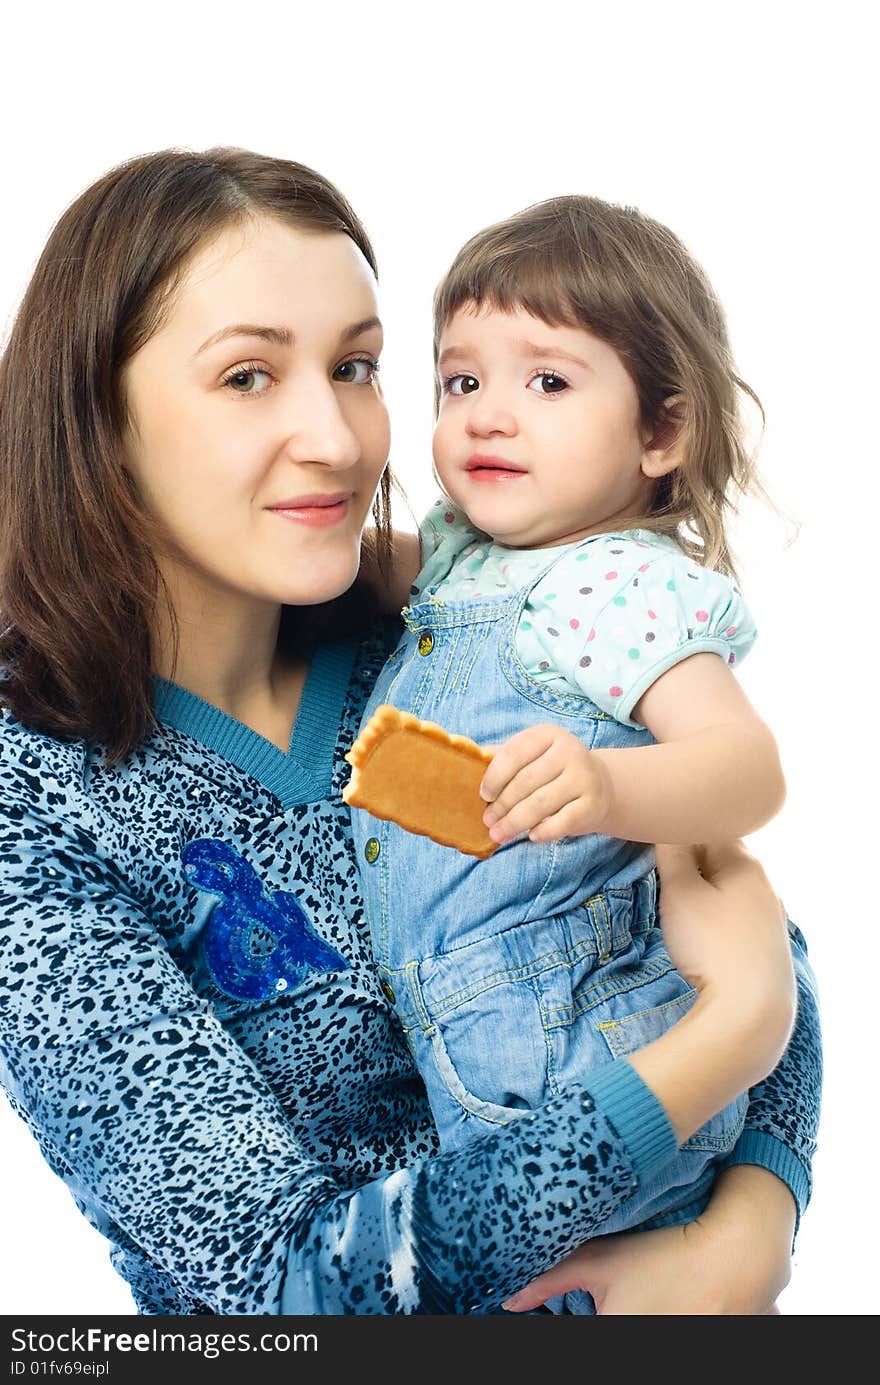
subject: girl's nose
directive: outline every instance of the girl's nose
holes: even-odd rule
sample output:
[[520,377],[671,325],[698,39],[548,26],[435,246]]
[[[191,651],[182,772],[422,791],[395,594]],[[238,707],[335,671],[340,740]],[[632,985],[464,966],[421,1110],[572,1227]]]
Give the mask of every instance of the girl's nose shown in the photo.
[[494,434],[510,435],[516,432],[517,426],[515,414],[505,396],[501,392],[481,389],[474,397],[467,414],[467,432],[473,436],[488,436]]

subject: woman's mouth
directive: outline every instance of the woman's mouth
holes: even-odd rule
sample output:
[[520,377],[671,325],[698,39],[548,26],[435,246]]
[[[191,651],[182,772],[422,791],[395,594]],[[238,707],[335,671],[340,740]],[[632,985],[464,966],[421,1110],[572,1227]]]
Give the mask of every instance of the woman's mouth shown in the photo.
[[328,494],[316,493],[297,497],[266,507],[269,512],[289,521],[299,522],[312,527],[329,527],[343,519],[348,513],[352,492]]

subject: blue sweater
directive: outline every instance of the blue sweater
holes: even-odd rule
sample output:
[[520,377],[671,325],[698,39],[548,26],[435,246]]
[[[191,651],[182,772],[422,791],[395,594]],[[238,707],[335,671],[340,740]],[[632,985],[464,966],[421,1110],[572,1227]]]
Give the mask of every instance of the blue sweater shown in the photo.
[[[389,649],[387,628],[320,648],[313,659],[288,755],[218,710],[172,684],[157,683],[158,732],[113,770],[100,749],[32,732],[4,713],[0,728],[0,1075],[8,1095],[87,1218],[110,1240],[112,1258],[143,1313],[464,1313],[487,1310],[589,1236],[676,1148],[667,1114],[624,1059],[613,1063],[571,1092],[464,1151],[439,1157],[424,1093],[372,968],[342,787],[350,772],[342,757],[354,738],[367,694]],[[796,947],[801,1004],[795,1037],[775,1074],[752,1093],[748,1125],[730,1161],[760,1163],[780,1174],[804,1207],[818,1116],[821,1050],[811,973]]]

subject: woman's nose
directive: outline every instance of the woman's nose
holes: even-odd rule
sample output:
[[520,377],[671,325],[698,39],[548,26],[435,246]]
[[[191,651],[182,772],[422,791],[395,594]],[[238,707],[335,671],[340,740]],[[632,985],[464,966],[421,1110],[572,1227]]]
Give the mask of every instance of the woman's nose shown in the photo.
[[285,440],[284,449],[290,459],[299,462],[314,462],[338,468],[352,466],[360,459],[362,449],[359,439],[347,420],[331,383],[323,380],[313,382],[299,390],[291,397],[284,421]]

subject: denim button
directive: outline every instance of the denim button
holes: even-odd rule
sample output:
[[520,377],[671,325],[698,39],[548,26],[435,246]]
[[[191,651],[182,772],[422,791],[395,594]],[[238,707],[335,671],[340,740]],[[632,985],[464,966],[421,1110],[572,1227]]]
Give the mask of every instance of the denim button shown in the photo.
[[376,838],[371,837],[366,843],[364,849],[364,856],[368,864],[374,864],[379,855],[380,849],[380,844]]
[[386,980],[382,979],[380,983],[382,990],[388,1001],[392,1004],[394,1004],[396,999],[395,993],[391,985]]
[[433,635],[429,633],[422,634],[418,641],[418,650],[419,654],[425,656],[431,653],[434,646],[434,639]]

